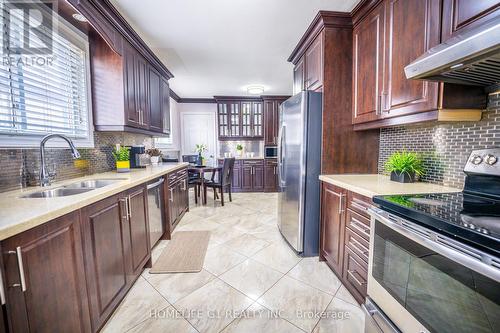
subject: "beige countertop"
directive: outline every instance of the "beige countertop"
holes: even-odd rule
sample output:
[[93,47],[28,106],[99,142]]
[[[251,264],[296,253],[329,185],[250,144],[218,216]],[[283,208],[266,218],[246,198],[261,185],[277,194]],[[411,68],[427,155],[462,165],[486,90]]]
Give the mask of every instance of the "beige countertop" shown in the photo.
[[320,175],[319,180],[344,188],[348,190],[371,198],[378,195],[407,194],[444,193],[453,192],[461,192],[463,189],[442,186],[434,184],[421,182],[411,183],[400,183],[391,181],[389,177],[387,176],[375,174],[340,174],[336,175]]
[[[164,163],[157,166],[150,166],[144,169],[133,169],[128,173],[118,173],[114,171],[90,175],[85,177],[77,178],[55,183],[51,186],[46,188],[34,187],[18,190],[8,192],[0,193],[0,240],[3,240],[14,235],[91,204],[108,197],[144,183],[188,165],[188,163]],[[84,193],[65,197],[45,198],[21,198],[20,196],[39,191],[59,187],[88,179],[122,179],[116,183]]]
[[[262,156],[246,157],[242,156],[240,157],[232,156],[237,160],[257,160],[264,159],[264,157]],[[223,155],[222,157],[218,157],[218,159],[224,159]]]

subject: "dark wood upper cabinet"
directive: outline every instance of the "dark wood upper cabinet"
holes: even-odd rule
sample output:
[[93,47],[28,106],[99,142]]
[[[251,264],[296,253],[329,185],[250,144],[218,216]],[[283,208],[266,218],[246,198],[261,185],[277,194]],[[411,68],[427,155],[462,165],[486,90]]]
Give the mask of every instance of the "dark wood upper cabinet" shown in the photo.
[[263,102],[264,110],[264,144],[267,146],[276,146],[277,142],[279,127],[279,113],[280,105],[290,96],[263,96],[264,104]]
[[306,90],[318,90],[322,87],[323,83],[323,38],[324,34],[320,33],[315,39],[305,53],[305,75],[304,86]]
[[[79,216],[79,212],[74,212],[57,219],[2,241],[3,262],[5,271],[5,280],[7,299],[7,315],[9,319],[11,332],[91,332],[89,311],[85,279]],[[23,293],[23,282],[25,289]]]
[[376,120],[381,112],[381,94],[383,87],[384,47],[385,7],[385,3],[380,3],[367,17],[354,28],[353,33],[353,123],[358,123]]
[[123,50],[123,56],[124,70],[123,77],[124,83],[125,103],[124,107],[125,111],[125,121],[127,125],[136,127],[140,125],[138,108],[136,106],[136,76],[137,74],[135,57],[136,53],[135,49],[128,43],[124,43]]
[[118,194],[81,209],[82,227],[84,235],[85,269],[88,288],[93,332],[98,331],[124,296],[128,289],[129,281],[128,277],[131,265],[130,254],[130,241],[127,223],[128,215],[127,201]]
[[479,1],[461,0],[443,0],[443,12],[442,35],[442,42],[462,32],[480,25],[489,20],[496,18],[500,15],[500,1],[496,0],[483,0]]
[[353,122],[355,130],[364,130],[433,120],[444,121],[477,121],[481,119],[481,110],[486,107],[486,95],[481,87],[463,86],[452,84],[411,80],[407,80],[403,68],[441,41],[440,30],[445,28],[447,15],[454,15],[455,19],[466,12],[470,14],[480,11],[480,8],[490,12],[494,6],[489,0],[484,4],[476,6],[467,1],[453,1],[453,4],[461,14],[450,14],[451,4],[445,4],[441,15],[441,0],[383,0],[365,15],[366,10],[360,10],[354,16],[355,25],[353,35]]
[[321,202],[321,223],[320,246],[320,257],[325,260],[332,270],[340,277],[342,277],[344,250],[344,232],[345,226],[346,192],[345,190],[326,183],[322,183]]
[[171,130],[170,109],[170,89],[169,85],[168,80],[162,77],[161,80],[161,95],[160,93],[161,101],[161,106],[163,121],[162,129],[163,133],[168,134],[170,134]]
[[164,121],[162,105],[163,101],[162,100],[163,95],[162,86],[162,79],[159,73],[153,67],[149,67],[149,128],[154,131],[163,132],[163,125]]
[[261,99],[254,98],[238,99],[238,97],[215,97],[217,102],[218,136],[220,140],[257,139],[263,138],[264,134],[264,116],[263,103]]
[[304,71],[305,73],[305,68],[304,57],[302,57],[297,63],[294,68],[293,73],[293,94],[296,94],[303,90],[304,90],[304,84],[305,76]]
[[386,117],[397,116],[436,109],[438,102],[438,83],[433,82],[407,79],[404,72],[404,67],[424,53],[430,48],[439,44],[440,38],[439,34],[440,28],[440,0],[422,0],[418,1],[408,0],[389,0],[387,4],[387,28],[385,32],[386,48],[387,52],[385,56],[385,86],[381,95],[381,113]]

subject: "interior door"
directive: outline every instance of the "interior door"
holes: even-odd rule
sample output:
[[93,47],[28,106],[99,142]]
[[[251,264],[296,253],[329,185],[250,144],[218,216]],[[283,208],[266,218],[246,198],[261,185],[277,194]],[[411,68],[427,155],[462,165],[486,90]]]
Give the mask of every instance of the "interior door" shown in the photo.
[[202,111],[198,112],[180,112],[181,124],[181,149],[182,155],[189,155],[195,153],[196,144],[203,144],[207,145],[207,151],[203,153],[203,157],[217,156],[216,147],[216,142],[217,138],[216,131],[216,123],[215,112],[209,112]]

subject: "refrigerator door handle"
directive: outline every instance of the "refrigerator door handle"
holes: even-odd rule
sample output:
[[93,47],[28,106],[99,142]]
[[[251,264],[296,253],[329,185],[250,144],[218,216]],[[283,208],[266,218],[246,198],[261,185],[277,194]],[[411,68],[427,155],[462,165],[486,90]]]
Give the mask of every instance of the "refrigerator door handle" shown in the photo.
[[280,187],[285,185],[284,176],[284,158],[286,153],[284,148],[283,141],[284,143],[286,125],[282,124],[279,130],[278,135],[278,179]]

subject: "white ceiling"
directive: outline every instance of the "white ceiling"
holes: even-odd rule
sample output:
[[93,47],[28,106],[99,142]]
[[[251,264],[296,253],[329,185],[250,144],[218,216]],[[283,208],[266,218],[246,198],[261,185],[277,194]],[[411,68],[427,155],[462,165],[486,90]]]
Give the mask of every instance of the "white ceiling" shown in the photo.
[[246,86],[253,84],[263,85],[266,89],[264,94],[292,94],[292,66],[286,60],[319,10],[350,11],[360,0],[167,0],[110,0],[175,76],[171,81],[171,87],[179,96],[200,98],[218,95],[246,95]]

